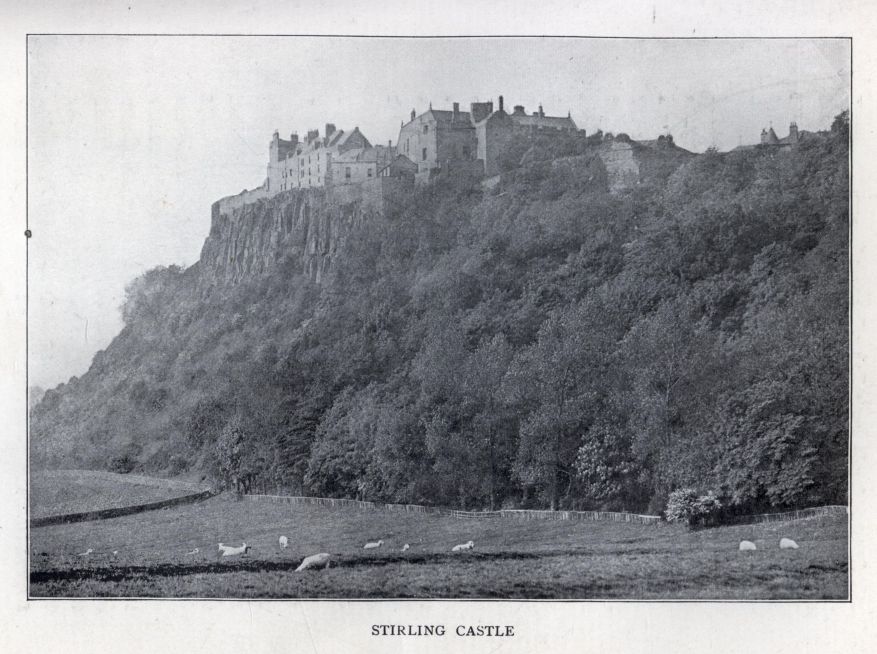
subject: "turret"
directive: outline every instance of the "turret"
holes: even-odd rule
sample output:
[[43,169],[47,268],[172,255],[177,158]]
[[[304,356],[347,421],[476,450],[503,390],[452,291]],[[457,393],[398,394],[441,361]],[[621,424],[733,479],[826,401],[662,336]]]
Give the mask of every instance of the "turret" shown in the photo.
[[789,141],[793,143],[797,142],[799,138],[798,127],[795,121],[790,123],[789,132]]

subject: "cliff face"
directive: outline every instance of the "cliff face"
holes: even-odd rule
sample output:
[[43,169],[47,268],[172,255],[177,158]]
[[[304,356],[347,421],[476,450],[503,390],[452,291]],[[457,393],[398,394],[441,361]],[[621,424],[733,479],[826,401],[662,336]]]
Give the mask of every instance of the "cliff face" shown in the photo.
[[216,281],[234,283],[246,277],[264,274],[287,255],[300,260],[303,272],[319,283],[323,279],[347,234],[366,218],[358,201],[344,204],[331,201],[323,189],[290,190],[266,200],[221,212],[217,203],[213,206],[211,231],[201,251],[200,264],[203,277]]

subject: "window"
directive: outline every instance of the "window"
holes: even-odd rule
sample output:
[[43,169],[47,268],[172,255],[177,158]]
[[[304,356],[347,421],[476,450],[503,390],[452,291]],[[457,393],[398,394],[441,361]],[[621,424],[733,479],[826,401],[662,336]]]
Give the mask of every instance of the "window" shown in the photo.
[[349,180],[351,177],[351,169],[350,167],[346,167],[345,170],[345,178]]
[[371,178],[373,176],[373,172],[372,168],[368,168],[367,171],[367,177]]
[[422,160],[424,160],[424,162],[427,158],[427,148],[423,148],[422,151]]
[[426,134],[428,133],[429,126],[428,125],[424,125],[423,128],[423,133]]
[[469,158],[470,156],[470,150],[468,146],[463,146],[462,150],[463,154],[463,158]]

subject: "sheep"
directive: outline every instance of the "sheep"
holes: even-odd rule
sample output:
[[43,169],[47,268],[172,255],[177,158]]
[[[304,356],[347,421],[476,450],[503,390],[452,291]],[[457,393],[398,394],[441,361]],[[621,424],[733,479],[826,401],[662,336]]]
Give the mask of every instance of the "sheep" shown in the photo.
[[410,546],[407,542],[401,549],[402,552],[404,552],[411,548],[410,547]]
[[319,566],[323,565],[325,570],[329,568],[331,560],[331,555],[328,553],[318,553],[305,558],[297,569],[296,572],[318,567]]
[[232,556],[246,553],[250,549],[245,542],[239,547],[235,547],[223,545],[222,543],[219,543],[219,549],[222,557],[228,556]]
[[782,538],[779,545],[780,549],[798,549],[799,547],[797,543],[794,540],[786,538]]
[[94,551],[92,548],[88,548],[85,552],[79,553],[78,556],[86,556],[90,555]]
[[747,540],[742,540],[739,545],[739,551],[754,551],[757,549],[755,543]]
[[279,546],[282,548],[287,548],[288,546],[288,540],[287,536],[284,535],[279,537]]
[[192,555],[195,555],[199,553],[199,548],[196,547],[191,551],[186,554],[190,556]]
[[116,550],[112,552],[112,554],[114,557],[118,556],[118,550]]
[[372,549],[379,548],[384,544],[384,540],[380,540],[376,542],[370,542],[366,543],[363,547],[363,549]]
[[454,552],[470,550],[474,547],[474,542],[471,540],[466,543],[457,545],[452,548],[453,553]]

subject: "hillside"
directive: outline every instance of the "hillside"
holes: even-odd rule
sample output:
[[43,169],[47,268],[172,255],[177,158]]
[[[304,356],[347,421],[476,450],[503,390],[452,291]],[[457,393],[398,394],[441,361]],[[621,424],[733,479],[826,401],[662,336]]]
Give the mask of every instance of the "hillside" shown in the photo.
[[584,142],[514,154],[497,184],[488,190],[466,178],[443,178],[415,191],[383,216],[333,202],[320,190],[288,192],[214,219],[200,262],[187,269],[155,268],[128,286],[123,330],[83,376],[48,391],[32,412],[31,449],[35,465],[173,474],[196,470],[243,485],[366,499],[468,506],[554,506],[659,511],[671,490],[685,485],[715,492],[737,511],[846,501],[848,393],[848,125],[840,115],[833,126],[788,151],[755,149],[692,156],[675,148],[650,148],[637,160],[637,183],[615,185],[602,143]]

